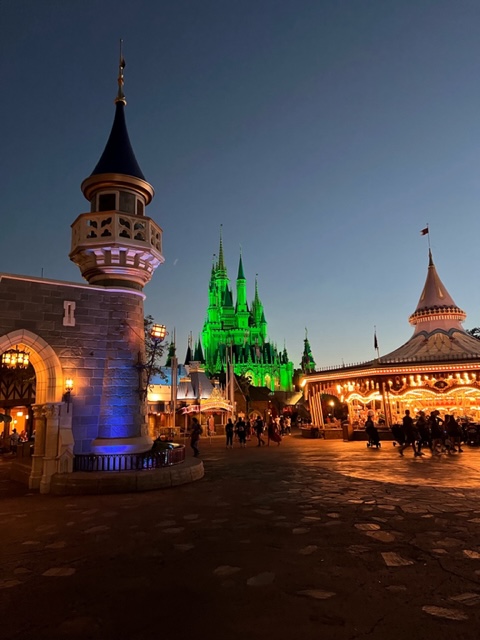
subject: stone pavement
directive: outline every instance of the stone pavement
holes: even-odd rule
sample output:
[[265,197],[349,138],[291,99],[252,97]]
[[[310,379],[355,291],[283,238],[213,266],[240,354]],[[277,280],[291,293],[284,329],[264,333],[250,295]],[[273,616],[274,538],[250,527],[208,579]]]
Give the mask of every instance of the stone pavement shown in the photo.
[[480,448],[449,457],[413,459],[410,451],[402,459],[389,441],[379,451],[367,449],[365,443],[307,440],[294,435],[284,439],[281,446],[225,450],[223,438],[201,439],[201,450],[206,472],[204,480],[169,490],[130,495],[57,497],[34,495],[0,478],[0,636],[14,640],[68,639],[124,639],[133,640],[198,638],[240,640],[281,640],[325,638],[334,640],[477,639],[480,619],[480,493]]

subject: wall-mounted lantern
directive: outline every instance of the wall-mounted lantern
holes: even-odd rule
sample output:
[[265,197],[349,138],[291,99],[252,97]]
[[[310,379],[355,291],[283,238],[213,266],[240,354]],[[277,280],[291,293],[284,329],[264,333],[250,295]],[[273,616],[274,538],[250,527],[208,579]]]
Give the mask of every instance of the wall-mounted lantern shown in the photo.
[[71,396],[74,386],[74,384],[73,379],[69,378],[65,380],[65,391],[63,396],[63,400],[67,405],[67,414],[69,411],[69,406],[71,402]]

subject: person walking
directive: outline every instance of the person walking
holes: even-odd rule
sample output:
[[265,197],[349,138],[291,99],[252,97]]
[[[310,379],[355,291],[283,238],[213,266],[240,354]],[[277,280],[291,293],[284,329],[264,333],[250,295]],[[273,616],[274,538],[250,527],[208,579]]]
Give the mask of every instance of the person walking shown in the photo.
[[18,445],[20,438],[16,428],[13,428],[12,432],[10,436],[10,449],[13,454],[16,454],[17,452]]
[[432,447],[432,454],[437,455],[441,454],[444,449],[444,441],[445,439],[443,427],[443,422],[439,416],[439,410],[435,410],[431,412],[429,419],[429,423],[431,435]]
[[192,422],[190,442],[191,447],[194,453],[194,457],[198,457],[200,454],[198,447],[199,440],[201,435],[203,431],[201,426],[198,421],[197,418],[193,418]]
[[258,440],[258,447],[265,445],[265,441],[263,440],[262,436],[264,429],[264,424],[262,418],[258,416],[255,423],[255,430],[256,436]]
[[458,448],[458,452],[463,452],[461,446],[463,434],[460,426],[458,422],[455,418],[452,413],[448,422],[446,425],[447,436],[450,441],[451,445],[448,452],[457,452],[456,445]]
[[424,411],[419,411],[415,426],[418,432],[419,437],[418,444],[418,450],[421,454],[423,448],[428,447],[431,451],[432,447],[430,429]]
[[233,444],[234,426],[231,418],[229,418],[225,427],[226,439],[226,448],[233,448]]
[[275,422],[272,418],[270,418],[268,426],[268,445],[270,445],[270,441],[276,442],[278,446],[280,445],[281,441],[281,437],[278,431],[278,428]]
[[236,431],[237,435],[240,445],[241,449],[246,447],[246,427],[245,423],[241,417],[240,416],[236,424]]
[[416,443],[418,436],[416,429],[415,429],[413,420],[410,415],[410,411],[407,409],[403,418],[402,425],[405,437],[405,442],[399,448],[399,454],[403,457],[403,452],[407,447],[411,445],[413,449],[415,457],[423,455],[419,452],[418,452],[416,447]]

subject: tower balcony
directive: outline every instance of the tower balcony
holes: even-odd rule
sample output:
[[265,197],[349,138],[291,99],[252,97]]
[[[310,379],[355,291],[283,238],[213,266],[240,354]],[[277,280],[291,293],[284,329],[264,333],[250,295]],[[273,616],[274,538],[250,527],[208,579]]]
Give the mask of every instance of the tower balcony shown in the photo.
[[151,219],[147,217],[127,214],[113,210],[81,214],[72,225],[72,238],[70,259],[78,265],[84,278],[91,284],[110,286],[124,286],[140,289],[151,279],[153,272],[164,260],[162,253],[162,229]]

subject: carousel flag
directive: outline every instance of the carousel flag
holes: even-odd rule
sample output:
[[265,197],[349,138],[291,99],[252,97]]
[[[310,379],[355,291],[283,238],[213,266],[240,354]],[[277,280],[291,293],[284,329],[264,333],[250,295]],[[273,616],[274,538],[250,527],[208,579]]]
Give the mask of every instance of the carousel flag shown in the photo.
[[422,236],[425,235],[429,234],[429,230],[428,226],[426,227],[425,228],[420,231],[422,232],[420,232]]

